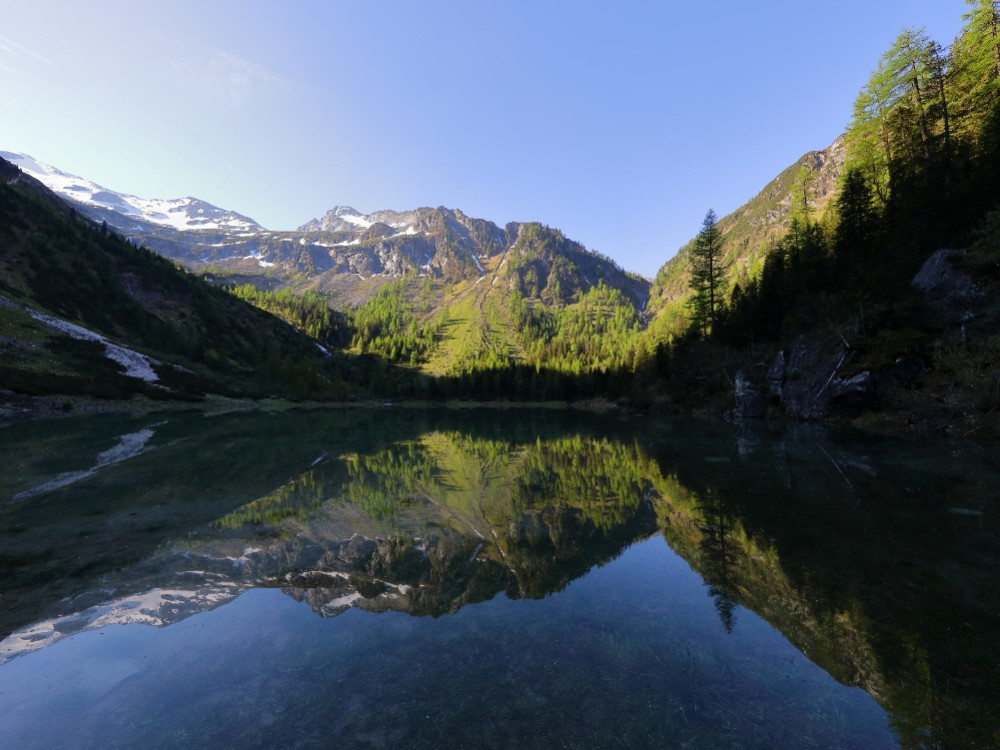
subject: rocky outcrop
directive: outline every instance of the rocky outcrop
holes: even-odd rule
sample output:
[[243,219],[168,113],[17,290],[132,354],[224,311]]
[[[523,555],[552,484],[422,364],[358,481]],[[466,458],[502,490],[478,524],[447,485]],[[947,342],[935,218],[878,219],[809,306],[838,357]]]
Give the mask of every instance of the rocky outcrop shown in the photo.
[[967,273],[956,267],[955,261],[965,255],[965,250],[955,250],[943,249],[935,252],[924,263],[910,284],[922,294],[934,307],[945,312],[949,318],[957,322],[965,323],[975,317],[977,307],[985,298],[984,293]]
[[829,341],[819,341],[802,337],[786,351],[778,353],[767,375],[771,391],[779,400],[786,414],[794,418],[810,420],[823,418],[837,412],[859,409],[872,404],[876,397],[876,380],[871,372],[851,367],[858,353],[839,338]]
[[741,368],[736,374],[734,381],[734,390],[736,406],[726,413],[726,417],[731,420],[756,419],[763,418],[767,412],[767,403],[766,396],[753,379],[751,371],[747,368]]

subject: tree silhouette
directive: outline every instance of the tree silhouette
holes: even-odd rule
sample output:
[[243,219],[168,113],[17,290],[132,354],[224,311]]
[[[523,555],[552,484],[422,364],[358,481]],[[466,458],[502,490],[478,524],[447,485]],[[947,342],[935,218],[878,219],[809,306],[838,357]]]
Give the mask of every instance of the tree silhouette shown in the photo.
[[703,221],[702,227],[691,248],[691,273],[690,286],[694,293],[689,304],[692,311],[693,325],[705,335],[709,334],[714,327],[722,303],[721,288],[725,267],[722,262],[722,237],[717,225],[717,218],[714,210],[709,209]]

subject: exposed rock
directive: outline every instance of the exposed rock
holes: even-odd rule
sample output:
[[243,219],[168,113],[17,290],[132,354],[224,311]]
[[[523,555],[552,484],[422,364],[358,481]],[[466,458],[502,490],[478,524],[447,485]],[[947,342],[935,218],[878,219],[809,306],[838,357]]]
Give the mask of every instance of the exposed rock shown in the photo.
[[927,259],[911,282],[913,287],[924,294],[926,299],[940,309],[944,310],[953,319],[959,322],[966,322],[975,317],[975,306],[984,299],[984,293],[967,273],[955,267],[953,260],[965,255],[965,251],[943,249],[935,252]]
[[764,417],[767,411],[767,405],[765,395],[753,380],[751,374],[747,368],[741,368],[735,375],[734,388],[736,404],[735,408],[726,413],[728,418],[737,420],[748,419],[758,419]]
[[766,377],[770,385],[770,393],[780,398],[782,395],[786,367],[785,354],[783,350],[779,350],[774,361],[769,369]]
[[823,342],[801,338],[786,353],[780,351],[768,373],[772,392],[779,396],[783,407],[788,415],[800,419],[821,419],[836,411],[855,409],[870,405],[876,398],[875,380],[870,370],[852,371],[851,365],[857,353],[840,340]]
[[391,237],[397,233],[394,228],[384,223],[376,222],[371,225],[368,229],[361,233],[362,240],[367,240]]

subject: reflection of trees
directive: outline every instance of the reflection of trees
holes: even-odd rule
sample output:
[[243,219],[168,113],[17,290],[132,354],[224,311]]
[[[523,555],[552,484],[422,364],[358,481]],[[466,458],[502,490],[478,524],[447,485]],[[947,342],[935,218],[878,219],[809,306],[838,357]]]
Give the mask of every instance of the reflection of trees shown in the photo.
[[267,495],[244,505],[218,520],[217,525],[226,529],[238,529],[248,524],[271,524],[279,522],[287,518],[300,517],[314,510],[323,503],[323,485],[318,481],[315,470],[311,470],[286,483]]
[[[481,564],[491,560],[509,572],[494,579],[509,595],[535,597],[552,593],[600,562],[616,556],[626,545],[656,529],[654,512],[647,501],[652,484],[649,477],[650,463],[635,444],[573,436],[529,442],[475,438],[463,432],[427,433],[418,440],[394,444],[372,455],[344,457],[348,477],[331,495],[361,509],[396,534],[405,532],[421,537],[429,555],[438,554],[448,534],[475,540],[471,557]],[[462,580],[472,580],[465,571]]]
[[714,601],[715,607],[727,632],[732,632],[735,623],[736,585],[734,570],[741,556],[741,551],[731,538],[730,520],[727,516],[724,496],[711,489],[701,496],[698,508],[704,516],[703,537],[699,545],[703,558],[700,572]]
[[[660,474],[677,483],[667,494],[673,513],[669,524],[661,522],[670,545],[704,577],[724,625],[730,622],[733,601],[761,615],[839,682],[862,687],[889,711],[902,747],[1000,747],[1000,709],[995,699],[1000,671],[982,666],[995,663],[998,600],[995,578],[1000,548],[988,520],[997,503],[990,484],[995,481],[994,454],[963,449],[961,467],[943,448],[949,444],[917,445],[885,441],[833,440],[823,430],[799,427],[776,437],[761,433],[751,454],[731,452],[725,435],[689,448],[676,443],[659,453]],[[732,460],[714,461],[709,457],[728,454]],[[954,509],[975,509],[971,517]]]

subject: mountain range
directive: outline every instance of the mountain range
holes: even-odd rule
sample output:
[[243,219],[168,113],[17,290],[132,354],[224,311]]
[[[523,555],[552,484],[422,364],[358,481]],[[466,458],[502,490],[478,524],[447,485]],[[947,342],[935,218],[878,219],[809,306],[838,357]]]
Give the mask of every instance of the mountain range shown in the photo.
[[[488,221],[469,217],[458,209],[424,207],[406,211],[381,210],[365,215],[348,206],[337,206],[291,231],[266,229],[251,218],[192,197],[173,199],[148,199],[124,194],[40,162],[26,154],[0,151],[0,155],[51,189],[87,217],[107,224],[124,236],[197,272],[210,271],[223,280],[252,283],[264,289],[289,288],[299,292],[313,290],[327,295],[335,308],[361,305],[381,284],[408,275],[431,275],[451,283],[476,280],[498,272],[517,243],[524,223],[512,222],[502,227]],[[795,175],[804,168],[810,175],[814,209],[820,212],[832,193],[844,154],[840,139],[828,149],[806,154],[767,186],[758,197],[720,222],[731,259],[738,259],[743,269],[758,265],[768,243],[787,226]],[[625,272],[611,259],[588,251],[575,241],[570,245],[579,257],[589,256],[568,297],[590,288],[599,279],[623,291],[639,312],[653,299],[658,309],[687,295],[682,271],[688,261],[685,248],[661,269],[653,286],[638,275]]]
[[153,232],[155,228],[164,227],[180,231],[263,231],[262,227],[251,219],[192,197],[167,200],[142,198],[114,191],[36,160],[26,154],[0,151],[0,157],[15,165],[22,171],[33,177],[96,221],[107,220],[109,224],[124,233],[141,235]]
[[[430,276],[447,284],[476,283],[489,276],[490,286],[523,287],[547,302],[571,302],[600,281],[623,292],[637,313],[672,321],[675,328],[687,294],[688,251],[686,247],[664,265],[652,283],[542,225],[511,222],[503,227],[445,207],[363,213],[347,206],[338,206],[290,231],[267,229],[249,217],[195,198],[153,199],[128,195],[65,172],[25,154],[4,151],[0,156],[41,182],[85,216],[110,227],[127,238],[181,264],[196,273],[210,273],[221,283],[250,283],[259,288],[320,292],[336,310],[356,307],[372,297],[383,284],[406,277]],[[806,154],[765,187],[750,203],[720,221],[729,263],[741,274],[758,269],[769,244],[787,228],[797,179],[809,181],[814,211],[821,212],[832,195],[844,156],[840,138],[830,148]],[[575,272],[559,275],[561,263],[554,263],[557,279],[549,279],[555,257],[532,258],[525,272],[534,278],[501,284],[506,260],[523,248],[522,231],[526,225],[542,229],[566,255]]]

